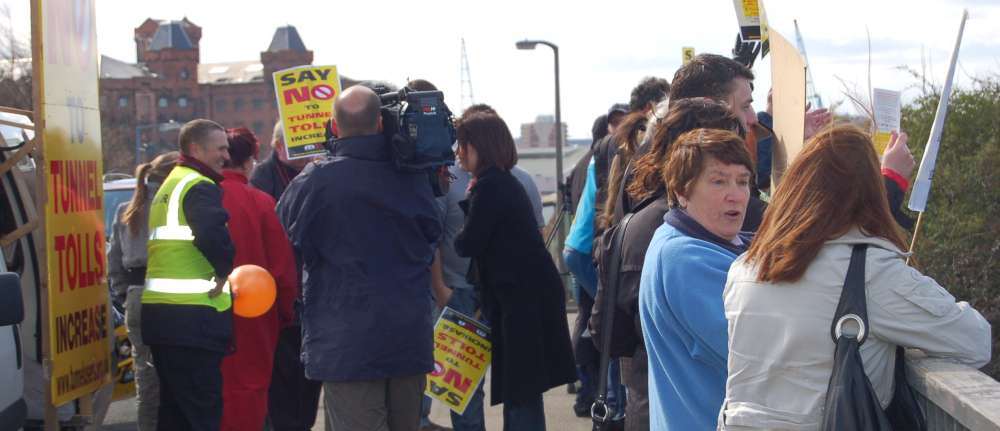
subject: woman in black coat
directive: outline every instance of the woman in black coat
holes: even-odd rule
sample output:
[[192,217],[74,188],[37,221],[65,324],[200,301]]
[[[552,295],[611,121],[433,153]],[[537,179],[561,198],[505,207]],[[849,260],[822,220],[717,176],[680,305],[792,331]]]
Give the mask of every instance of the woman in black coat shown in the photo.
[[472,258],[471,272],[480,291],[484,314],[491,326],[490,338],[493,346],[491,404],[504,403],[504,430],[532,431],[545,429],[542,393],[551,388],[569,383],[576,379],[565,308],[565,297],[559,274],[539,232],[526,192],[510,171],[518,158],[513,139],[505,122],[494,113],[476,113],[463,118],[458,127],[459,158],[463,168],[472,174],[467,199],[459,204],[466,213],[465,226],[455,240],[455,247],[459,255]]

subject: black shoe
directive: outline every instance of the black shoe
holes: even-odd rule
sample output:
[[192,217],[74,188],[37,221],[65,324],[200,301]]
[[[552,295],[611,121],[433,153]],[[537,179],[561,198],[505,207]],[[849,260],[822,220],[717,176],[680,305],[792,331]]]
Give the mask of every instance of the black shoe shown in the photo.
[[592,400],[585,402],[578,401],[574,403],[573,408],[574,412],[576,416],[582,418],[586,417],[590,417],[591,413],[591,405],[593,404]]

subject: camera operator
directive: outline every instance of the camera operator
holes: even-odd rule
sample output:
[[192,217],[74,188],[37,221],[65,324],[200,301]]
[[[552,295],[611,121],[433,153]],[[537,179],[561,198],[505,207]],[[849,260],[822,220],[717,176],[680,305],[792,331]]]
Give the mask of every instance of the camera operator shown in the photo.
[[397,431],[415,431],[418,427],[425,374],[433,369],[430,279],[429,269],[441,230],[432,189],[425,174],[396,169],[382,127],[379,96],[367,87],[354,86],[341,93],[333,104],[339,138],[332,143],[331,159],[309,165],[289,186],[278,205],[278,213],[304,269],[302,296],[303,360],[308,379],[323,381],[326,418],[333,429],[386,429]]

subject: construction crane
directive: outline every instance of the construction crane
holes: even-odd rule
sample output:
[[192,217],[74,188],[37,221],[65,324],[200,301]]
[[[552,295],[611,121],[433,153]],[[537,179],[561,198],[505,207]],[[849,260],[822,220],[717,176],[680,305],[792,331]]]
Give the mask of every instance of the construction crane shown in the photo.
[[797,20],[793,20],[795,28],[797,47],[803,57],[806,67],[807,100],[811,101],[813,108],[822,108],[824,107],[822,99],[818,92],[816,91],[813,80],[806,50],[803,39],[800,32]]
[[461,40],[461,69],[460,73],[461,77],[461,109],[463,110],[475,103],[467,53],[464,37]]

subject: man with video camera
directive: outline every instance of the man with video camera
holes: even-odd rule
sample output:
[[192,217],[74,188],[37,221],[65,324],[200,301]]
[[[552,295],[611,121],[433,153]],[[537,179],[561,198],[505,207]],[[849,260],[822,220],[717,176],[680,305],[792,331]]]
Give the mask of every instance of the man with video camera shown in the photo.
[[367,429],[376,430],[417,431],[426,373],[433,369],[430,276],[429,270],[441,229],[432,189],[426,173],[398,169],[392,158],[392,148],[384,135],[379,97],[369,88],[354,86],[339,94],[333,106],[338,136],[331,144],[331,158],[308,166],[288,187],[278,205],[278,213],[304,270],[301,317],[303,332],[302,357],[308,379],[323,381],[326,421],[336,430]]

